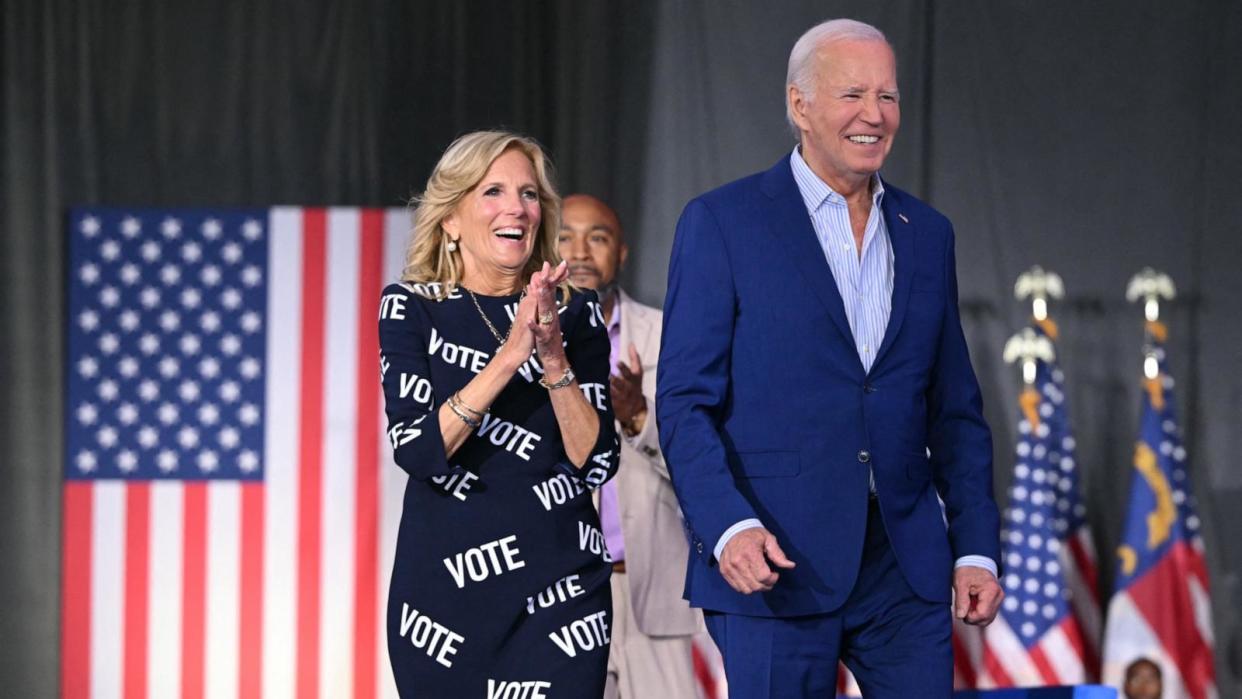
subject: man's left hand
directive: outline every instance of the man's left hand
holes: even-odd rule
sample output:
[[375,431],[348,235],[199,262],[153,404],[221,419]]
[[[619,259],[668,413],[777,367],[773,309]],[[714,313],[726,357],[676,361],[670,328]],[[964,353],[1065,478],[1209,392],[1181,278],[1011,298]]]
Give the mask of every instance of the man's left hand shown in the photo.
[[985,626],[992,622],[998,612],[1004,593],[995,576],[988,570],[975,566],[962,566],[954,569],[953,582],[955,595],[954,616],[968,624],[980,626]]
[[635,347],[632,343],[628,349],[630,365],[620,360],[617,365],[619,374],[610,377],[610,391],[617,420],[624,426],[632,426],[634,432],[641,431],[642,425],[637,423],[646,417],[647,404],[642,392],[642,379],[643,375],[642,364]]

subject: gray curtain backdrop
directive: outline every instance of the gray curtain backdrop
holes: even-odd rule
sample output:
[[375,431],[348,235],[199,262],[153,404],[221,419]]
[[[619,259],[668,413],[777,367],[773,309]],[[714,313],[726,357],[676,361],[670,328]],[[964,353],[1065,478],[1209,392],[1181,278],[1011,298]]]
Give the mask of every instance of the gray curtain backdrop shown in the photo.
[[999,357],[1004,340],[1024,324],[1027,310],[1011,298],[1015,275],[1037,262],[1062,274],[1070,297],[1055,308],[1093,529],[1108,589],[1126,496],[1137,416],[1142,312],[1122,299],[1127,279],[1146,264],[1169,272],[1181,295],[1165,308],[1178,401],[1209,552],[1221,696],[1236,696],[1242,686],[1242,509],[1231,505],[1242,499],[1242,384],[1236,370],[1242,354],[1242,198],[1233,191],[1242,179],[1242,5],[1228,1],[1191,3],[946,0],[922,2],[492,2],[225,3],[205,10],[148,0],[87,3],[64,0],[6,0],[0,10],[0,65],[4,89],[0,116],[0,562],[1,685],[14,696],[53,696],[57,692],[65,208],[75,204],[147,205],[398,204],[418,189],[452,137],[480,127],[505,126],[533,134],[552,149],[564,191],[589,191],[613,202],[629,232],[632,254],[624,278],[636,297],[661,302],[673,228],[683,203],[701,191],[774,164],[794,145],[783,121],[783,82],[788,51],[802,31],[824,18],[847,15],[881,26],[898,50],[903,126],[884,176],[937,206],[955,222],[964,321],[997,444],[997,494],[1003,501],[1010,476],[1019,378]]

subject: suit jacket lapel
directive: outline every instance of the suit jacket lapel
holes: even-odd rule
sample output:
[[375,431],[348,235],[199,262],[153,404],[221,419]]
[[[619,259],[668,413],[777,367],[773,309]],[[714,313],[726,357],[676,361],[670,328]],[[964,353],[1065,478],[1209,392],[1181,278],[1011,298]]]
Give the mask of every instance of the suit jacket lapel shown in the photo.
[[621,310],[619,342],[618,350],[619,354],[619,361],[629,365],[629,348],[632,343],[638,352],[640,361],[645,366],[653,365],[658,359],[654,356],[648,356],[650,339],[653,335],[651,327],[652,319],[623,291],[618,288],[618,306]]
[[617,308],[621,309],[621,333],[617,338],[617,359],[626,365],[630,364],[630,344],[635,345],[638,350],[638,360],[647,361],[646,356],[641,355],[643,348],[635,343],[635,338],[647,338],[647,319],[635,309],[635,305],[630,297],[620,289],[617,289]]
[[614,313],[619,311],[621,315],[620,321],[618,355],[619,361],[628,363],[628,347],[633,341],[634,334],[632,326],[635,321],[635,314],[631,312],[632,308],[627,295],[618,288],[617,293],[616,307]]
[[894,283],[890,317],[883,340],[872,365],[872,372],[878,366],[895,341],[907,311],[915,259],[915,226],[901,210],[899,197],[893,196],[891,187],[883,198],[881,206],[894,255]]
[[825,307],[849,349],[848,354],[854,357],[860,373],[862,365],[854,348],[854,340],[842,300],[824,252],[816,235],[803,199],[792,174],[787,156],[765,175],[762,190],[774,200],[775,215],[771,221],[771,232],[780,247],[789,254],[794,267],[798,269],[815,296]]

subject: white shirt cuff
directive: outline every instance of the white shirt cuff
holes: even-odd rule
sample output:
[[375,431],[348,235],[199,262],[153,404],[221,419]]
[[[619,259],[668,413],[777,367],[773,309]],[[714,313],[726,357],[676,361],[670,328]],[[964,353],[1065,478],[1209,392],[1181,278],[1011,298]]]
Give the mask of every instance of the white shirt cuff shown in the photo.
[[994,577],[998,577],[998,568],[996,563],[989,557],[980,555],[966,555],[957,559],[954,566],[955,569],[965,566],[972,566],[982,568],[991,572]]
[[[764,526],[760,520],[752,518],[738,522],[730,527],[722,534],[713,550],[714,556],[718,562],[725,547],[730,539],[741,531],[752,528],[760,528]],[[965,566],[972,566],[981,568],[990,572],[994,577],[998,577],[998,566],[990,557],[979,555],[967,555],[959,558],[955,561],[954,569]]]
[[738,533],[744,530],[752,528],[761,528],[764,526],[760,520],[753,518],[740,521],[733,525],[724,532],[719,539],[713,551],[714,556],[718,562],[722,553],[729,540]]

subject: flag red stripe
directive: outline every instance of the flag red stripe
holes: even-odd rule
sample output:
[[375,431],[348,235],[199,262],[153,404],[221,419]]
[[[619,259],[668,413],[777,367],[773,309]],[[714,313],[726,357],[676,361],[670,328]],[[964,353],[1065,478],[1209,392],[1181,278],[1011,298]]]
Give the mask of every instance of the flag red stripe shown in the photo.
[[[1087,531],[1081,528],[1078,533],[1068,539],[1070,554],[1078,576],[1089,591],[1089,598],[1083,599],[1081,594],[1072,599],[1072,608],[1076,618],[1082,620],[1084,616],[1081,610],[1088,609],[1094,610],[1098,616],[1099,593],[1098,588],[1098,568],[1093,556],[1082,541]],[[1086,679],[1090,681],[1098,680],[1100,669],[1099,649],[1101,640],[1098,636],[1100,629],[1091,637],[1082,636],[1082,624],[1078,628],[1081,647],[1080,654],[1083,660]]]
[[324,383],[326,264],[326,210],[305,208],[303,216],[302,332],[301,353],[299,443],[298,545],[297,662],[296,696],[300,699],[313,699],[318,696],[320,619],[321,515],[323,407]]
[[207,489],[209,485],[203,482],[189,482],[184,487],[184,506],[182,607],[181,692],[182,699],[198,699],[204,695],[206,584]]
[[1181,555],[1183,563],[1189,571],[1193,573],[1205,590],[1209,587],[1209,578],[1206,564],[1206,560],[1202,552],[1189,542],[1182,545]]
[[1033,664],[1039,672],[1044,684],[1053,686],[1062,684],[1059,676],[1045,654],[1041,645],[1037,644],[1029,650],[1027,654]]
[[1075,628],[1078,634],[1074,641],[1081,657],[1084,667],[1084,672],[1087,682],[1094,682],[1099,679],[1101,664],[1098,648],[1100,641],[1097,637],[1092,643],[1087,643],[1080,627],[1076,623]]
[[123,671],[123,697],[135,699],[145,699],[147,694],[148,598],[150,555],[150,486],[148,482],[133,482],[126,487],[126,536],[124,594],[124,629],[122,653]]
[[90,608],[92,567],[91,562],[91,534],[93,510],[93,485],[88,482],[66,481],[64,486],[63,507],[62,610],[61,663],[61,695],[66,699],[84,698],[90,696]]
[[715,698],[718,692],[716,680],[708,663],[701,650],[697,646],[692,644],[692,653],[693,669],[699,685],[703,689],[705,696]]
[[1066,617],[1060,624],[1062,630],[1071,646],[1082,663],[1086,680],[1091,681],[1097,678],[1099,666],[1095,651],[1086,645],[1082,630],[1077,618],[1071,615]]
[[370,699],[378,695],[377,674],[377,583],[378,579],[379,455],[377,436],[380,432],[378,358],[379,351],[375,317],[380,295],[383,263],[383,210],[363,209],[361,216],[358,326],[356,465],[354,643],[354,699]]
[[1014,686],[1014,682],[1012,678],[1005,669],[996,655],[991,645],[985,644],[983,650],[983,664],[986,671],[991,678],[994,685],[1001,688]]
[[1139,613],[1144,617],[1178,667],[1187,691],[1195,699],[1206,697],[1207,686],[1213,682],[1212,649],[1201,635],[1195,623],[1193,600],[1190,596],[1186,578],[1194,566],[1193,559],[1198,555],[1190,551],[1184,541],[1173,544],[1165,556],[1130,586],[1129,592]]
[[1059,624],[1069,643],[1077,655],[1081,658],[1085,657],[1086,653],[1086,648],[1081,629],[1077,621],[1074,617],[1068,616]]
[[1098,578],[1096,566],[1078,536],[1070,536],[1068,540],[1071,555],[1081,577],[1092,594],[1092,600],[1098,599]]
[[259,699],[262,691],[261,685],[263,617],[262,611],[264,538],[264,487],[262,483],[250,482],[241,484],[241,518],[239,615],[239,699]]
[[975,688],[978,680],[974,666],[968,650],[958,634],[954,633],[952,636],[952,643],[955,667],[960,676],[963,683],[963,688]]

